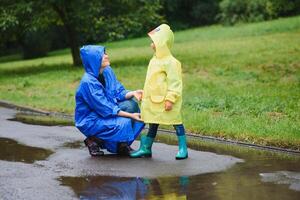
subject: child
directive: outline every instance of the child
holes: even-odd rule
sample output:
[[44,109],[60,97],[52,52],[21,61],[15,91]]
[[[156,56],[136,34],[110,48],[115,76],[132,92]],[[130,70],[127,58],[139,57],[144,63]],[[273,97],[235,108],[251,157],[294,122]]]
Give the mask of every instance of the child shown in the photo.
[[148,34],[152,41],[151,46],[156,53],[150,61],[145,82],[142,102],[141,107],[141,117],[144,122],[149,124],[149,131],[146,137],[142,135],[140,149],[130,154],[131,158],[144,157],[151,157],[152,155],[151,149],[159,124],[173,125],[176,131],[179,143],[179,151],[176,156],[176,159],[186,159],[188,156],[185,132],[181,117],[182,93],[182,86],[181,63],[173,57],[170,51],[174,41],[174,36],[172,31],[168,25],[162,24]]

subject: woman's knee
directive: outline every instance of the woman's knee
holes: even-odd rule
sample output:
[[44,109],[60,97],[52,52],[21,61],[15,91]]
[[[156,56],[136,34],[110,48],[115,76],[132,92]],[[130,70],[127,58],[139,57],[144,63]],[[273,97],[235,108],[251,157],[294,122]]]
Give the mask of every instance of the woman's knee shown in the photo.
[[133,113],[140,112],[140,110],[138,104],[135,100],[131,99],[130,99],[119,103],[119,105],[122,111],[129,112],[129,113]]

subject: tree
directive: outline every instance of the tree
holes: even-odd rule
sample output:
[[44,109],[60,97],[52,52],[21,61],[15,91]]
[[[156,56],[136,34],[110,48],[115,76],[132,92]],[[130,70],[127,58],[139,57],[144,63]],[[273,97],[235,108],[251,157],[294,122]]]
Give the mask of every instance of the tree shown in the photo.
[[0,41],[0,45],[2,45],[6,42],[16,42],[20,44],[24,48],[25,45],[24,40],[26,33],[38,29],[35,25],[33,18],[35,10],[30,2],[19,0],[15,3],[8,0],[1,0],[0,9],[0,35],[1,39]]
[[217,22],[216,17],[219,11],[219,2],[222,0],[162,0],[163,10],[165,14],[167,19],[175,29],[179,29],[186,28],[194,26],[201,26],[211,24]]
[[[72,55],[74,65],[80,65],[79,46],[86,41],[95,41],[111,39],[120,39],[132,35],[134,36],[139,34],[143,31],[148,30],[164,20],[158,12],[160,8],[160,4],[159,0],[153,0],[149,1],[143,0],[136,0],[132,1],[126,0],[74,0],[70,1],[64,0],[17,0],[13,1],[5,0],[1,0],[0,9],[2,13],[0,16],[0,29],[6,36],[12,34],[21,41],[23,40],[25,33],[31,30],[43,30],[51,25],[63,26],[67,36]],[[101,26],[101,31],[98,30]]]

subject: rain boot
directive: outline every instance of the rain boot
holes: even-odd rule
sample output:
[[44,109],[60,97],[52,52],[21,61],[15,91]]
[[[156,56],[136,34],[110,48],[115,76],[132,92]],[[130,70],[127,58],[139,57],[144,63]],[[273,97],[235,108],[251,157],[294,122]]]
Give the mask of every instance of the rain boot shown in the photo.
[[90,155],[94,157],[100,156],[104,155],[104,152],[100,150],[99,144],[95,141],[94,141],[92,137],[85,139],[84,142],[85,144],[88,148]]
[[142,136],[140,142],[140,146],[139,150],[135,151],[131,153],[130,152],[130,157],[133,158],[148,157],[152,157],[152,153],[151,148],[154,140],[155,139],[147,136]]
[[117,147],[117,151],[118,155],[123,156],[128,156],[130,152],[130,148],[126,142],[122,142],[118,143]]
[[178,136],[178,142],[179,150],[176,156],[176,160],[180,160],[188,158],[188,154],[186,140],[186,136],[184,135],[180,136]]

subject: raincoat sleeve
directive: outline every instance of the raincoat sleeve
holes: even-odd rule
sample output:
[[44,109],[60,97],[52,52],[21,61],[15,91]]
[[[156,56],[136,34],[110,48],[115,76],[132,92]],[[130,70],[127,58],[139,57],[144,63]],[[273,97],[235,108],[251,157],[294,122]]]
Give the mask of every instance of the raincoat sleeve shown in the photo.
[[129,91],[125,89],[123,85],[117,80],[116,81],[116,87],[117,93],[116,98],[118,101],[122,101],[126,100],[126,95]]
[[116,116],[120,110],[120,108],[116,105],[110,102],[105,95],[103,90],[99,84],[91,82],[90,82],[83,85],[84,90],[83,91],[83,97],[89,106],[91,108],[98,114],[104,118],[113,117],[111,116]]
[[181,70],[181,66],[180,62],[171,62],[171,64],[167,66],[166,67],[167,79],[167,83],[168,87],[166,97],[165,99],[173,103],[175,103],[177,100],[182,94],[182,79]]

